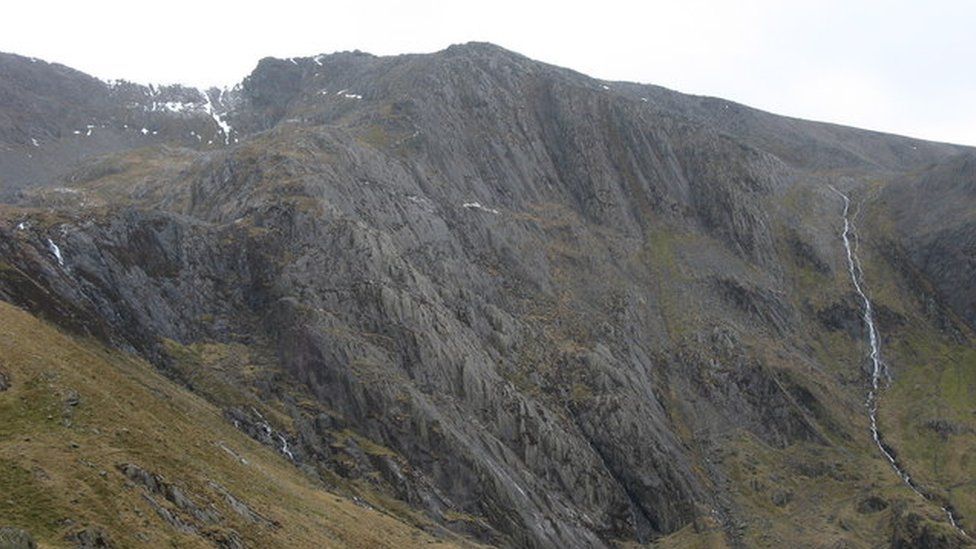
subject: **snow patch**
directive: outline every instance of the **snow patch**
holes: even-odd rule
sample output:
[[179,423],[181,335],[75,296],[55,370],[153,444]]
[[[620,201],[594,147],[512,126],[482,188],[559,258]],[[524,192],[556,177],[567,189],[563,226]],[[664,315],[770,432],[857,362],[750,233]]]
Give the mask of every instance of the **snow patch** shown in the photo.
[[489,208],[482,205],[478,202],[467,202],[462,204],[462,207],[468,209],[472,209],[484,211],[492,214],[497,215],[500,213],[497,209]]
[[601,85],[602,89],[606,91],[611,89],[610,87],[606,85]]
[[150,133],[148,129],[144,127],[139,131],[144,135],[148,135]]
[[[348,89],[343,89],[336,92],[336,95],[351,99],[362,99],[362,95],[357,94],[347,93]],[[324,94],[324,89],[323,92]]]
[[162,104],[162,109],[169,112],[180,113],[192,110],[196,106],[192,103],[186,103],[178,101],[170,101]]
[[30,140],[32,145],[35,147],[39,147],[40,146],[36,138],[31,138]]
[[[213,119],[224,135],[225,145],[229,145],[230,141],[232,128],[215,110],[212,102],[208,93],[202,90],[198,90],[203,96],[205,100],[204,109],[207,114]],[[219,100],[223,93],[221,90],[218,100]]]
[[26,230],[28,226],[26,222],[21,222],[16,226],[17,230]]

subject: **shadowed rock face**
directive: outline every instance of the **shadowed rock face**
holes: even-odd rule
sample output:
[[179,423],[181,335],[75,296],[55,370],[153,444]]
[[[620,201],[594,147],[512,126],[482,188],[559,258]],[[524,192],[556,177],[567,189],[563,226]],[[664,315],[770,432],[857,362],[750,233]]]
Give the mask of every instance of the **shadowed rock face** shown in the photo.
[[[248,346],[272,356],[278,382],[243,387],[286,404],[296,432],[276,434],[265,420],[233,408],[226,416],[267,445],[288,444],[292,462],[353,475],[373,471],[379,485],[438,519],[462,512],[481,521],[456,527],[490,542],[543,547],[592,547],[618,540],[646,541],[710,519],[735,543],[735,522],[745,513],[730,501],[727,471],[712,459],[735,432],[777,449],[802,444],[829,446],[854,437],[832,402],[844,393],[815,368],[795,369],[770,356],[777,354],[812,364],[807,321],[859,337],[846,288],[832,307],[814,310],[793,297],[795,267],[826,277],[844,267],[831,239],[833,221],[806,227],[779,207],[794,188],[822,181],[812,168],[892,171],[943,160],[963,149],[781,118],[735,105],[735,116],[700,99],[639,85],[604,83],[485,44],[469,44],[429,55],[378,57],[354,52],[290,60],[264,59],[240,87],[210,97],[240,142],[222,146],[219,122],[204,112],[157,111],[135,85],[111,87],[70,70],[9,56],[0,65],[0,136],[10,157],[32,151],[35,133],[52,140],[51,160],[0,162],[4,191],[32,183],[0,224],[0,296],[65,325],[143,354],[167,372],[175,359],[163,343],[211,341]],[[105,120],[114,142],[63,152],[72,117]],[[353,450],[355,466],[337,459],[330,447],[339,428],[388,448],[394,457]],[[137,115],[168,129],[146,142],[117,126]],[[829,195],[816,191],[809,209],[835,213]],[[27,101],[37,112],[21,118],[8,114]],[[897,153],[908,141],[919,144],[910,157]]]
[[930,166],[923,171],[902,177],[887,189],[881,199],[891,210],[898,232],[898,236],[912,264],[927,277],[952,309],[971,326],[976,326],[976,286],[972,282],[976,277],[976,155],[970,153],[958,155]]

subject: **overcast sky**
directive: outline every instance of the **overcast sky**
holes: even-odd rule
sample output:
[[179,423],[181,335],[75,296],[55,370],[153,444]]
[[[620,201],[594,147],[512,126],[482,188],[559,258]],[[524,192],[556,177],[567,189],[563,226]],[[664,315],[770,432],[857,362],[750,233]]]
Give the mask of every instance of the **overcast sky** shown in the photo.
[[599,78],[654,83],[684,92],[722,97],[774,112],[939,140],[976,145],[976,0],[796,0],[564,1],[498,0],[478,2],[432,0],[317,2],[279,0],[262,2],[205,0],[152,2],[88,0],[62,1],[6,1],[0,23],[0,50],[62,63],[103,78],[123,78],[140,82],[230,85],[242,79],[263,56],[288,57],[355,49],[381,54],[436,51],[457,42],[490,41],[540,60],[566,66]]

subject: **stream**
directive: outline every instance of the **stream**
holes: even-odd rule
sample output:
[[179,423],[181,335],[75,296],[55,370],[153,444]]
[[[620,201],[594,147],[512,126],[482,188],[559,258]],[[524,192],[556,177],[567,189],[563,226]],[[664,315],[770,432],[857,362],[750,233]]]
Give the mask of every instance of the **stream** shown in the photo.
[[[862,319],[867,329],[871,363],[871,387],[868,392],[866,403],[869,413],[871,435],[877,447],[893,469],[908,487],[919,496],[932,502],[939,503],[936,498],[924,492],[898,462],[883,442],[877,419],[878,399],[882,378],[889,377],[886,367],[881,358],[880,339],[874,320],[874,310],[864,288],[864,277],[860,261],[857,255],[857,238],[850,214],[850,201],[849,197],[831,185],[830,189],[840,196],[844,201],[843,218],[843,230],[841,234],[845,248],[849,273],[853,285],[862,303]],[[951,525],[964,535],[967,535],[958,523],[952,509],[947,505],[940,505]]]

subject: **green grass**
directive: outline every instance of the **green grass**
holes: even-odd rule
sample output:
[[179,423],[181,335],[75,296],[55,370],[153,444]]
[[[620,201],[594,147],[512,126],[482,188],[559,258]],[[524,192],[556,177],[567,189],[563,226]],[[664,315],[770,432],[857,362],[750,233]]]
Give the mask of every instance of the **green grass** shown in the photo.
[[[902,335],[887,348],[888,360],[894,371],[895,381],[883,396],[880,416],[889,438],[909,472],[928,489],[942,496],[947,496],[967,522],[976,520],[976,350],[969,346],[951,343],[933,334],[920,331]],[[939,420],[948,422],[958,430],[944,437],[927,424]]]
[[[218,533],[234,530],[251,547],[402,547],[444,542],[383,512],[360,508],[348,499],[326,491],[270,449],[250,439],[227,423],[215,406],[162,377],[149,364],[91,341],[74,338],[10,305],[0,302],[0,367],[12,378],[12,387],[0,393],[0,523],[26,529],[45,547],[67,546],[65,538],[84,525],[103,527],[118,546],[210,547],[210,541],[201,536],[182,534],[160,519],[144,498],[144,490],[128,482],[115,467],[121,463],[134,463],[182,488],[198,505],[215,507],[223,519],[206,529]],[[214,480],[256,511],[281,523],[279,529],[251,523],[236,513],[210,484]],[[207,359],[210,353],[226,359],[227,349],[204,348],[188,351]],[[71,390],[81,396],[80,404],[70,407],[64,400]],[[247,460],[245,465],[219,447],[225,445]],[[426,528],[427,524],[417,515],[411,521]]]
[[[900,276],[887,257],[880,254],[877,245],[891,246],[885,239],[894,231],[881,208],[870,208],[865,212],[867,232],[864,236],[872,245],[861,246],[861,254],[868,282],[868,292],[876,305],[885,307],[903,316],[903,322],[896,326],[882,326],[882,354],[894,381],[882,391],[879,409],[880,426],[887,440],[894,448],[902,465],[926,491],[949,500],[962,518],[963,526],[971,530],[976,526],[976,347],[971,333],[960,325],[961,341],[940,331],[926,310],[925,288],[917,288]],[[943,436],[929,425],[935,421],[948,422],[956,431]]]

